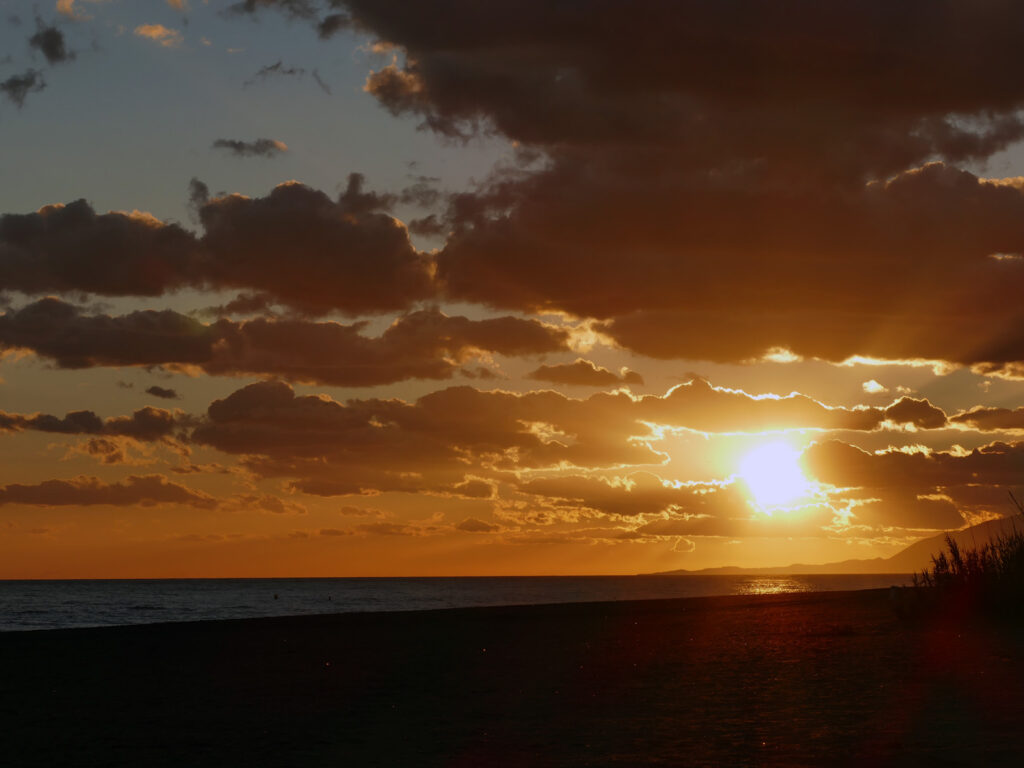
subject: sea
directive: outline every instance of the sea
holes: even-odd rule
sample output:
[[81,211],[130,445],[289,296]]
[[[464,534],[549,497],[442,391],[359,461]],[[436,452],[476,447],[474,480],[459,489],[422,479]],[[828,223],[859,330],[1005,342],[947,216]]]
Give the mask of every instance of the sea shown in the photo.
[[663,599],[689,597],[871,589],[910,584],[910,574],[869,574],[865,575],[814,575],[760,576],[738,575],[509,577],[349,578],[106,580],[0,580],[0,631],[29,631],[156,623],[358,612],[427,610],[488,606]]

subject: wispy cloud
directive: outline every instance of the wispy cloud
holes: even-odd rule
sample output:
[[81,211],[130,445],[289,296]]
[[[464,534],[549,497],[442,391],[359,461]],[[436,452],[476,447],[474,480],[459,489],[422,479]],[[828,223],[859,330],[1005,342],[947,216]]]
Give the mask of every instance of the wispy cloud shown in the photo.
[[273,77],[277,77],[281,76],[286,77],[292,76],[297,77],[301,77],[305,74],[305,69],[300,67],[286,67],[281,59],[273,64],[263,66],[250,78],[242,86],[247,87],[257,82],[261,82]]
[[218,139],[214,141],[212,147],[216,149],[224,149],[239,157],[272,157],[289,151],[287,145],[282,141],[264,138],[251,141],[224,139]]

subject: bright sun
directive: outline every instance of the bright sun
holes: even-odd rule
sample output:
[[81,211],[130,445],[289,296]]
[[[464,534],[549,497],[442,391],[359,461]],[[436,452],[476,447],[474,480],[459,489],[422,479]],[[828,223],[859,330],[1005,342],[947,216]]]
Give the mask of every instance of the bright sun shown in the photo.
[[814,488],[803,472],[799,463],[799,452],[785,442],[775,442],[761,445],[749,452],[742,460],[739,467],[739,475],[745,482],[756,503],[765,511],[785,505],[810,494]]

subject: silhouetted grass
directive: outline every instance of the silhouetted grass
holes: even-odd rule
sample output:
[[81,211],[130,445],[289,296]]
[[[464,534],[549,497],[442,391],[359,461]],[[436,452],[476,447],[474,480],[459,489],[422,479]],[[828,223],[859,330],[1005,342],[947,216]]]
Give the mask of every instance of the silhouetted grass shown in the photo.
[[[1013,517],[1013,532],[999,534],[987,542],[964,549],[948,532],[945,537],[946,551],[932,557],[932,566],[912,578],[920,602],[940,610],[951,608],[967,612],[979,611],[1003,618],[1024,619],[1024,508],[1011,492],[1010,496],[1019,513]],[[1018,529],[1017,520],[1023,523]]]

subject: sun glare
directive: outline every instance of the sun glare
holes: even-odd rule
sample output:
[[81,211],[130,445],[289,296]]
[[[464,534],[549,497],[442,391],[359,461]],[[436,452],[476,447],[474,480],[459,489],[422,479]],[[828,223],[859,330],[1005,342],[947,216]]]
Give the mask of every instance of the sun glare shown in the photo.
[[799,462],[800,453],[790,445],[784,442],[775,442],[761,445],[749,452],[742,460],[739,467],[739,475],[746,484],[755,502],[766,511],[782,507],[810,494],[813,489],[812,484],[804,474]]

